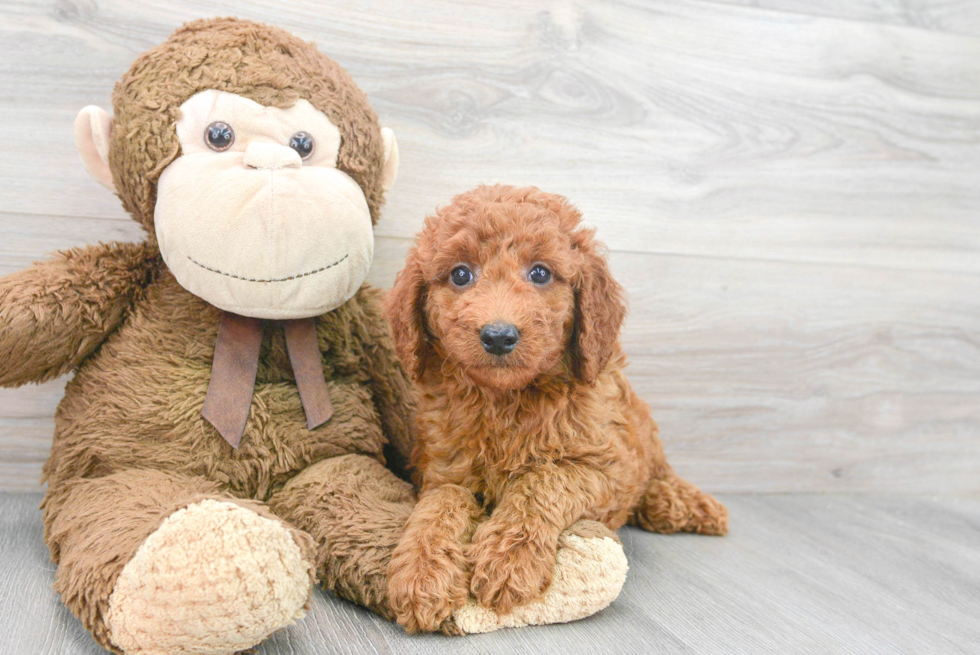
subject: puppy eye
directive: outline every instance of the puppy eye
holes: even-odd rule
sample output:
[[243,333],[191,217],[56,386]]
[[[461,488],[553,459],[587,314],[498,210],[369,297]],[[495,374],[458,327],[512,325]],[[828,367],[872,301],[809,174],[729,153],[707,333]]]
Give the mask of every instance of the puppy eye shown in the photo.
[[472,272],[468,267],[460,265],[453,269],[450,274],[450,280],[455,286],[462,287],[466,286],[473,280],[474,276]]
[[224,151],[231,147],[235,140],[235,135],[234,131],[230,125],[222,121],[215,121],[208,126],[205,131],[205,141],[209,148],[218,152]]
[[534,265],[529,272],[528,276],[530,281],[535,284],[542,285],[548,283],[552,277],[552,273],[547,268],[542,265]]
[[303,160],[307,159],[313,154],[315,147],[315,142],[313,138],[310,134],[301,131],[293,135],[290,140],[289,146],[297,152]]

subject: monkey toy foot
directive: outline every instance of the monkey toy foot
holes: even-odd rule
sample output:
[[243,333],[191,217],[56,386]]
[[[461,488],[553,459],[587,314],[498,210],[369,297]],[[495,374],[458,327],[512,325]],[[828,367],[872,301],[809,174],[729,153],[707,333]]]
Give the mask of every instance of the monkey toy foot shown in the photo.
[[559,539],[559,546],[551,584],[540,599],[516,608],[510,614],[500,615],[479,605],[471,597],[465,606],[454,612],[452,623],[445,631],[467,634],[490,632],[500,628],[570,622],[590,616],[605,608],[618,596],[624,583],[628,566],[621,542],[616,534],[597,521],[581,520],[565,530]]
[[252,647],[277,630],[304,616],[313,583],[312,563],[288,525],[230,501],[204,499],[173,513],[146,539],[119,576],[111,594],[106,622],[111,641],[128,655],[156,655],[190,653],[206,655],[226,655]]

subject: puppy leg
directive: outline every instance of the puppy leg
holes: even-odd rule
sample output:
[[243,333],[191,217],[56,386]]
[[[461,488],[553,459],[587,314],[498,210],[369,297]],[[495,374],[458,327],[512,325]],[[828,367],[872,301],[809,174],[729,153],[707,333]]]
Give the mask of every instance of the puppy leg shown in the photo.
[[453,613],[454,624],[466,634],[483,633],[502,628],[570,622],[590,616],[602,610],[616,599],[624,584],[628,567],[622,544],[617,535],[603,524],[589,520],[580,520],[565,530],[559,538],[557,555],[552,582],[540,600],[516,608],[508,614],[503,615],[479,605],[471,598],[464,607]]
[[725,535],[728,530],[728,513],[726,508],[709,494],[702,492],[699,488],[676,475],[673,471],[667,468],[663,474],[650,480],[647,490],[634,510],[629,522],[649,531],[663,533],[690,532],[708,535]]
[[540,598],[551,583],[560,534],[567,527],[583,516],[612,486],[607,478],[597,471],[570,464],[554,464],[541,467],[517,479],[505,488],[491,517],[479,526],[467,551],[474,565],[470,588],[478,603],[503,615]]
[[452,631],[448,624],[454,611],[463,606],[467,599],[470,568],[463,551],[464,544],[470,540],[482,510],[471,492],[457,485],[446,484],[429,489],[423,489],[418,502],[407,523],[388,567],[388,585],[389,603],[398,623],[408,632],[444,630]]

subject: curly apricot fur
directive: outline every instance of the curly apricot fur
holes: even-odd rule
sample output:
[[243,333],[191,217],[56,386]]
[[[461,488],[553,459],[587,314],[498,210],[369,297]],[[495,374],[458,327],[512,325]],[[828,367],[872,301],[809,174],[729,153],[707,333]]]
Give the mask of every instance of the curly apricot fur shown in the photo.
[[[612,276],[592,230],[580,228],[580,213],[563,198],[532,188],[492,186],[463,193],[427,220],[385,304],[399,356],[420,390],[419,435],[413,457],[423,496],[407,525],[389,569],[389,591],[397,620],[409,630],[432,630],[466,599],[460,588],[460,576],[469,575],[468,589],[482,605],[503,613],[539,598],[549,585],[560,532],[581,518],[598,520],[615,530],[628,521],[650,531],[725,534],[728,513],[719,502],[676,475],[668,464],[648,407],[635,394],[623,373],[627,362],[617,339],[626,313],[623,290]],[[485,352],[478,337],[481,325],[502,320],[517,327],[521,338],[513,352],[502,357]],[[474,281],[460,289],[449,280],[450,270],[462,263],[474,270]],[[527,273],[534,264],[544,264],[554,276],[547,284],[532,284]]]

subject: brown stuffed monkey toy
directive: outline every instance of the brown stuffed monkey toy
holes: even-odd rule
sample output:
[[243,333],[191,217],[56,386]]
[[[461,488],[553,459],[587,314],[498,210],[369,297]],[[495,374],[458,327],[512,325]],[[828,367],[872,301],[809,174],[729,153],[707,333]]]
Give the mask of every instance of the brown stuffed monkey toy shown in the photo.
[[[43,503],[45,540],[57,565],[55,588],[101,646],[124,653],[230,653],[248,648],[304,615],[314,582],[390,618],[385,570],[415,501],[413,489],[384,464],[401,471],[413,444],[414,402],[379,308],[380,293],[363,283],[373,258],[373,227],[398,165],[397,144],[346,72],[312,45],[277,29],[237,19],[192,22],[138,58],[113,91],[114,117],[92,106],[80,112],[75,139],[90,174],[116,194],[148,234],[144,243],[99,245],[70,251],[0,280],[0,387],[43,381],[74,371],[57,414],[52,453],[43,471],[49,488]],[[622,550],[608,531],[582,526],[558,564],[567,568],[548,598],[521,617],[502,617],[472,604],[444,630],[468,633],[508,625],[576,619],[598,610],[618,594],[625,568]]]

